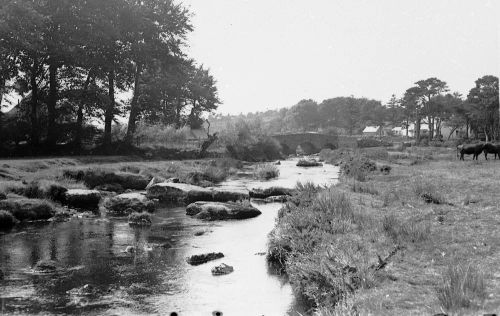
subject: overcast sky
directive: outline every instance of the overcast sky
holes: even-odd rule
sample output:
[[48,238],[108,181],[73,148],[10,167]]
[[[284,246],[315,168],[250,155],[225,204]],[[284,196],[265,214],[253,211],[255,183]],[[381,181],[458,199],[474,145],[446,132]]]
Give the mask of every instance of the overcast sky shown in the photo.
[[181,0],[195,14],[192,21],[195,29],[189,37],[189,54],[199,62],[210,68],[218,82],[219,94],[224,104],[219,107],[219,113],[242,113],[292,106],[302,99],[310,98],[320,102],[327,98],[352,95],[377,99],[385,103],[393,93],[399,97],[418,80],[434,76],[447,82],[451,90],[466,95],[476,79],[487,74],[499,75],[500,69],[500,1],[492,0],[342,0]]

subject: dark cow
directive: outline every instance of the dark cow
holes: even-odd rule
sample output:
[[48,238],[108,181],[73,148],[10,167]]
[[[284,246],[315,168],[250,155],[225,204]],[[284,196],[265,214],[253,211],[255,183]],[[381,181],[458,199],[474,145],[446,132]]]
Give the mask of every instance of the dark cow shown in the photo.
[[464,156],[465,154],[469,155],[472,154],[473,156],[473,160],[475,159],[477,160],[479,155],[483,152],[484,148],[485,145],[481,143],[477,144],[466,144],[457,146],[457,157],[459,152],[460,154],[460,160],[464,160]]
[[494,159],[497,159],[497,155],[498,156],[500,160],[500,144],[488,143],[487,142],[484,146],[484,149],[483,149],[486,161],[488,159],[487,156],[488,153],[494,154]]

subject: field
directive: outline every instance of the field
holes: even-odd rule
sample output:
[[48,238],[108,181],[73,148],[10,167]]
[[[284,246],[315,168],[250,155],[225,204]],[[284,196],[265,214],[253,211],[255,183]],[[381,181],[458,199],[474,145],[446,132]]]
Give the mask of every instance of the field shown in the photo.
[[[459,161],[453,148],[410,148],[404,152],[389,152],[380,148],[360,151],[356,155],[365,155],[376,161],[378,167],[388,165],[390,172],[371,171],[361,181],[345,176],[339,184],[319,193],[319,197],[312,198],[302,195],[302,200],[284,210],[270,239],[271,259],[282,263],[296,291],[306,297],[318,315],[372,314],[377,315],[413,315],[445,313],[451,315],[475,315],[498,312],[500,304],[500,231],[500,197],[497,193],[500,182],[500,160],[485,161],[482,155],[479,161]],[[325,159],[341,156],[337,151],[321,155]]]

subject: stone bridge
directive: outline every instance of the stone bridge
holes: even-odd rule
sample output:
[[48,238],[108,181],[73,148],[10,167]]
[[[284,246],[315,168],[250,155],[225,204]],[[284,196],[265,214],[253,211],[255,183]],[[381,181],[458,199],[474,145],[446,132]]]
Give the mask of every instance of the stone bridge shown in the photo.
[[274,135],[270,136],[275,139],[280,143],[282,147],[283,153],[288,154],[295,154],[299,146],[302,151],[306,154],[310,154],[317,153],[322,149],[327,148],[334,149],[338,147],[338,136],[311,132],[307,132],[305,133],[281,134]]

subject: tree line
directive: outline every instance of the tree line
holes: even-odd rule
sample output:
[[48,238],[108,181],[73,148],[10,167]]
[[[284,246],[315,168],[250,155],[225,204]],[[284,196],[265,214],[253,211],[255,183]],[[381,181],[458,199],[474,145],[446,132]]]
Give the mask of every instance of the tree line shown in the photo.
[[[100,142],[105,145],[111,144],[112,124],[117,115],[129,116],[125,141],[132,141],[138,120],[154,123],[172,124],[178,127],[188,124],[195,127],[201,125],[203,112],[215,110],[220,103],[214,78],[203,65],[199,65],[185,54],[186,38],[193,28],[190,21],[192,14],[183,6],[171,0],[14,0],[0,0],[0,103],[8,93],[17,93],[23,100],[15,107],[16,117],[5,116],[0,121],[4,142],[27,140],[31,146],[48,148],[62,142],[80,146],[84,138],[96,131],[95,124],[89,124],[94,120],[100,120],[105,127]],[[123,102],[117,101],[122,95],[131,95]]]
[[428,139],[434,139],[449,136],[441,134],[441,129],[444,124],[451,127],[452,131],[463,127],[466,139],[472,136],[484,135],[488,139],[500,139],[499,119],[500,115],[498,77],[487,75],[476,80],[466,97],[456,92],[450,93],[446,82],[434,77],[418,81],[411,87],[406,90],[400,98],[394,95],[385,103],[372,99],[351,97],[339,97],[327,99],[319,103],[311,99],[304,99],[289,108],[233,116],[216,115],[209,118],[220,128],[230,125],[245,125],[256,133],[271,134],[294,132],[317,131],[331,133],[352,135],[361,133],[364,127],[371,125],[378,126],[391,125],[405,128],[407,136],[410,125],[415,125],[415,137],[418,143],[422,137],[421,125],[426,123],[429,127]]

